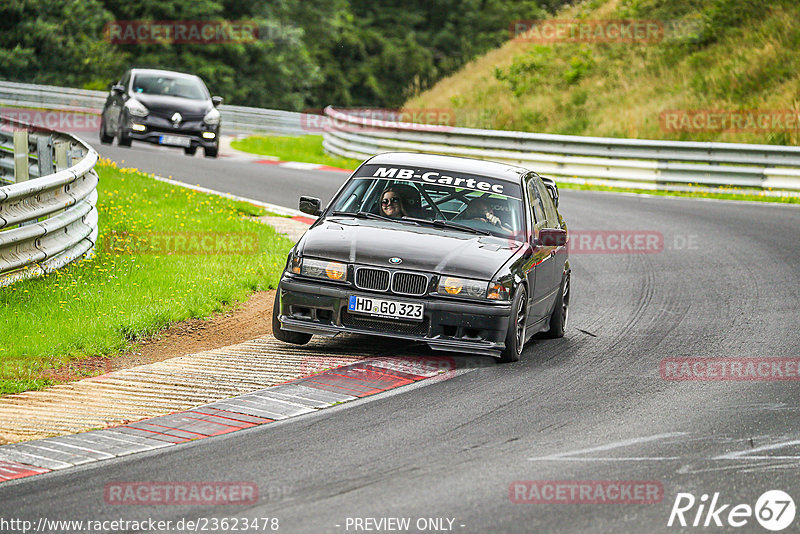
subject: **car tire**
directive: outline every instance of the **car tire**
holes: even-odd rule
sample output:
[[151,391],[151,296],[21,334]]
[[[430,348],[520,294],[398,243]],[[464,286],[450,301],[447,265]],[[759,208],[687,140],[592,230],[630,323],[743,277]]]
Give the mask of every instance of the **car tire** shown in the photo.
[[549,323],[549,330],[545,333],[543,337],[550,338],[563,338],[568,318],[570,293],[570,274],[566,272],[562,279],[562,282],[559,288],[559,292]]
[[105,122],[101,114],[101,122],[99,132],[99,136],[101,144],[113,144],[114,136],[107,135],[106,130]]
[[282,330],[279,319],[278,319],[280,312],[280,289],[277,288],[273,308],[272,322],[273,336],[280,341],[298,345],[303,345],[308,343],[313,335],[309,334]]
[[127,133],[123,127],[122,129],[122,119],[120,125],[117,132],[118,145],[124,147],[130,147],[132,143],[132,140],[128,132]]
[[210,158],[217,158],[218,156],[218,145],[216,145],[212,147],[204,147],[204,156]]
[[197,146],[192,146],[188,147],[184,147],[184,153],[187,155],[192,156],[196,154],[197,150]]
[[502,363],[509,363],[519,361],[520,357],[525,341],[525,322],[527,318],[527,295],[525,287],[520,285],[515,294],[512,306],[512,313],[509,319],[509,323],[505,343],[505,348],[501,354],[499,361]]

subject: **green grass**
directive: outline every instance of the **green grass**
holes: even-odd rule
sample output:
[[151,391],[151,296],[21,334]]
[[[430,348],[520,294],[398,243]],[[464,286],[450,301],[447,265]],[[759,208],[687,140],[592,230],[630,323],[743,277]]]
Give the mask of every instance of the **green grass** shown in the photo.
[[307,135],[298,137],[284,136],[255,136],[234,140],[231,144],[235,149],[260,155],[273,156],[285,161],[290,161],[322,164],[345,169],[355,169],[362,161],[328,155],[322,148],[322,135]]
[[557,187],[561,190],[566,189],[630,193],[664,196],[696,198],[704,198],[722,200],[750,201],[780,203],[787,204],[800,204],[800,197],[796,196],[769,196],[757,190],[742,190],[741,193],[737,192],[679,191],[655,190],[607,186],[590,184],[559,183]]
[[[21,281],[0,290],[0,394],[44,387],[52,382],[41,377],[41,372],[90,356],[112,356],[131,347],[137,341],[153,335],[170,323],[190,318],[200,318],[226,309],[257,291],[276,287],[291,242],[269,227],[250,219],[265,212],[249,204],[166,184],[133,169],[121,169],[104,161],[96,167],[100,178],[98,205],[100,233],[95,255],[45,277]],[[211,237],[199,254],[195,245],[202,242],[188,240],[186,246],[154,248],[155,237]],[[253,245],[242,248],[229,240],[234,237],[248,240]],[[227,233],[227,240],[217,239]]]

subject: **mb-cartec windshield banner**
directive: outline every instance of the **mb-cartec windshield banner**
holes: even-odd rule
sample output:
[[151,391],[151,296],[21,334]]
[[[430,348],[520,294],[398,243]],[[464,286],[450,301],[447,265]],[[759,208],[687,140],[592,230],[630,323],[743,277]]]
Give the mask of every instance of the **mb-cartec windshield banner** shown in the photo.
[[520,185],[504,180],[483,176],[441,170],[411,167],[404,167],[373,164],[375,165],[365,165],[361,167],[355,177],[360,178],[390,179],[401,180],[463,188],[508,196],[521,199]]

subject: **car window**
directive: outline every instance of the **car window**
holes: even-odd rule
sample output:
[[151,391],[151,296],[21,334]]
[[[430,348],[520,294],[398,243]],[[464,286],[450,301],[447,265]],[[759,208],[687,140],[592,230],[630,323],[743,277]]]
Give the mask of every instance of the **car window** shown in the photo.
[[527,186],[528,198],[534,214],[535,222],[535,226],[537,229],[547,224],[547,218],[542,205],[540,197],[537,190],[533,178],[527,181]]
[[[519,185],[492,178],[480,177],[460,173],[455,177],[448,174],[434,180],[432,176],[439,176],[438,172],[425,169],[406,175],[409,179],[400,179],[392,173],[369,168],[362,172],[368,176],[355,176],[333,201],[331,211],[353,213],[364,212],[396,218],[409,218],[452,222],[503,237],[523,234],[523,207]],[[391,201],[392,197],[398,197],[400,206],[397,211],[381,204],[385,199]],[[437,183],[439,181],[460,183],[469,187],[456,187],[448,183]],[[369,176],[375,171],[379,176]]]
[[138,94],[170,96],[195,100],[204,100],[208,98],[207,90],[199,79],[170,76],[165,74],[157,74],[144,73],[134,75],[133,93]]
[[546,216],[549,227],[559,227],[559,218],[551,197],[547,189],[541,180],[537,178],[532,179],[536,184],[537,191],[539,192],[540,199]]
[[131,76],[131,74],[129,70],[128,72],[126,72],[119,84],[122,85],[127,91]]

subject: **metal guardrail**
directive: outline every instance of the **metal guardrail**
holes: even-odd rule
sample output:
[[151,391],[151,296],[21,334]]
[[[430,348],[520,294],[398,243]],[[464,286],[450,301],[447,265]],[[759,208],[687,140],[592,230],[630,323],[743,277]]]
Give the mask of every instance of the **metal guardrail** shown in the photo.
[[[53,86],[38,85],[4,81],[0,81],[0,105],[12,107],[27,107],[100,114],[109,93],[101,91],[84,90]],[[294,136],[312,133],[305,125],[307,114],[284,111],[222,104],[219,108],[222,116],[223,127],[226,132],[268,132]]]
[[324,110],[329,120],[325,129],[323,145],[327,153],[361,160],[380,152],[395,151],[425,152],[473,157],[516,164],[532,168],[541,174],[559,177],[609,180],[617,183],[648,184],[660,188],[675,184],[695,184],[770,189],[787,189],[800,190],[800,147],[747,144],[667,141],[588,137],[477,129],[383,121],[343,113],[329,107]]
[[[587,137],[436,126],[377,120],[354,112],[343,113],[328,106],[324,118],[314,115],[267,109],[220,105],[225,131],[268,132],[290,135],[303,135],[324,130],[323,148],[332,154],[360,159],[385,151],[407,151],[452,154],[506,162],[531,167],[541,174],[553,176],[565,181],[576,179],[662,189],[680,187],[673,184],[800,190],[800,147],[746,144],[647,140]],[[0,81],[0,105],[100,113],[107,94],[103,92]],[[0,170],[9,168],[8,156],[0,153]],[[33,177],[38,171],[33,157],[31,171]]]
[[8,285],[20,279],[48,273],[92,252],[98,236],[97,191],[98,176],[94,170],[98,155],[88,144],[73,136],[4,119],[0,133],[0,258],[0,287]]

